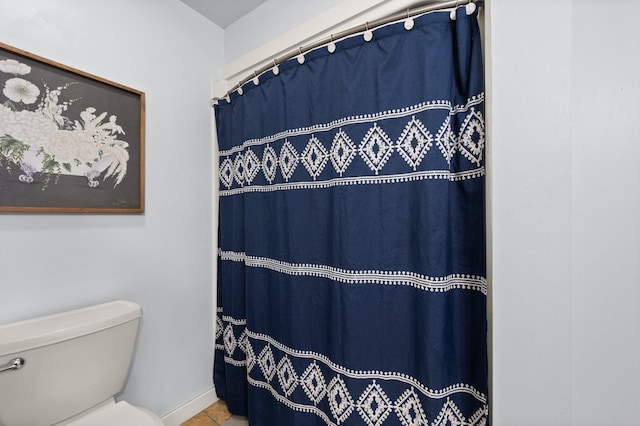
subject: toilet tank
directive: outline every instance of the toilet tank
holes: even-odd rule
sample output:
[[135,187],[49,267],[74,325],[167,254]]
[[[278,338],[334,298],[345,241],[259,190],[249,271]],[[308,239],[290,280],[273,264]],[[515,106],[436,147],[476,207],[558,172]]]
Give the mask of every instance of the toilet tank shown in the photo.
[[140,305],[127,301],[117,301],[0,326],[0,367],[17,358],[24,358],[24,366],[20,369],[0,372],[0,426],[48,426],[78,414],[110,399],[122,390],[127,376],[135,344],[141,312]]

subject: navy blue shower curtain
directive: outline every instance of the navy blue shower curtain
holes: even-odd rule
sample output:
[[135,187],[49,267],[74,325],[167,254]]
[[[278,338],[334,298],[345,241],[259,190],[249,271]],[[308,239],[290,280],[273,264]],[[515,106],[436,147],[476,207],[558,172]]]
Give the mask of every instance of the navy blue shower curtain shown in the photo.
[[216,348],[214,374],[215,391],[234,413],[249,416],[250,425],[488,425],[485,262],[483,70],[479,28],[475,13],[467,17],[462,6],[453,21],[447,12],[436,12],[417,17],[410,31],[400,22],[376,29],[370,42],[359,35],[337,42],[333,54],[323,47],[306,54],[304,63],[292,60],[279,65],[279,73],[269,72],[259,77],[259,84],[247,83],[241,95],[235,92],[215,106],[219,148],[219,231]]

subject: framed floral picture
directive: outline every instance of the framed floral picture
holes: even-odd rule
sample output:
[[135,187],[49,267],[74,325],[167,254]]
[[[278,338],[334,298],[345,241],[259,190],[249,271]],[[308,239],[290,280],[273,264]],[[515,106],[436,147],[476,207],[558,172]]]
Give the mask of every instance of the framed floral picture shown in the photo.
[[144,136],[145,94],[139,91],[0,43],[0,212],[82,212],[105,213],[144,213]]

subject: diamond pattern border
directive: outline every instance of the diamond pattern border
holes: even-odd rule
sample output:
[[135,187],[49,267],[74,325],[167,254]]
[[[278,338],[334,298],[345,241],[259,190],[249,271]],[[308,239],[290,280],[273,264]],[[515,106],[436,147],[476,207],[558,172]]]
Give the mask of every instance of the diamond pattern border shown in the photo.
[[460,144],[460,149],[463,155],[470,161],[478,166],[481,164],[485,143],[484,121],[480,112],[472,108],[471,113],[467,115],[461,127],[459,136]]
[[393,153],[393,143],[381,127],[380,128],[375,122],[374,125],[367,133],[360,144],[358,150],[362,158],[370,169],[377,175],[384,166]]
[[336,419],[338,424],[344,422],[351,414],[354,409],[354,402],[343,379],[339,375],[330,380],[327,390],[327,397],[329,401],[330,410],[332,414]]
[[287,140],[286,140],[281,150],[279,162],[282,174],[286,181],[290,179],[294,172],[296,168],[299,161],[298,154],[292,144]]
[[[279,169],[283,180],[289,183],[301,162],[306,170],[308,178],[312,181],[318,180],[326,165],[330,161],[336,175],[342,178],[353,164],[357,155],[374,176],[380,175],[387,164],[396,152],[413,172],[421,170],[433,144],[437,145],[442,156],[446,163],[445,170],[453,165],[453,157],[459,154],[475,167],[482,167],[486,139],[482,112],[472,107],[464,114],[459,128],[452,129],[453,116],[447,114],[435,136],[419,118],[412,114],[395,143],[382,127],[385,122],[374,122],[357,146],[341,126],[333,135],[329,150],[318,135],[312,135],[308,140],[302,153],[298,153],[291,140],[285,139],[278,155],[271,144],[266,144],[261,154],[251,147],[247,147],[233,158],[229,157],[221,159],[219,171],[220,186],[230,191],[234,184],[240,187],[252,185],[260,170],[269,185],[275,184]],[[296,181],[305,178],[301,175]],[[470,177],[476,177],[480,174],[474,174]]]
[[368,426],[381,426],[392,410],[392,404],[388,397],[378,383],[374,379],[373,383],[368,386],[359,398],[357,406],[357,410]]
[[426,154],[432,145],[433,137],[420,120],[416,119],[414,115],[405,128],[397,143],[397,149],[398,151],[404,159],[413,169],[415,171],[422,161]]
[[309,365],[301,377],[301,385],[306,394],[314,404],[318,404],[323,398],[326,392],[326,384],[325,379],[319,366],[314,362]]
[[271,146],[267,145],[265,149],[263,154],[262,167],[263,172],[268,182],[271,183],[275,180],[277,172],[278,162],[278,157],[275,151]]
[[333,140],[330,152],[330,158],[336,172],[341,176],[347,169],[356,155],[356,147],[347,134],[341,129],[336,134]]
[[316,180],[324,168],[328,160],[328,155],[326,150],[322,143],[314,136],[312,136],[309,141],[304,150],[301,157],[301,161],[313,179]]
[[[347,376],[333,372],[333,376],[327,384],[323,370],[316,360],[307,356],[303,358],[294,357],[297,363],[302,359],[308,360],[308,364],[300,377],[290,354],[282,352],[282,348],[277,344],[266,343],[256,358],[253,347],[260,344],[244,326],[240,333],[240,337],[236,339],[232,325],[228,323],[224,330],[223,337],[225,350],[240,347],[246,356],[246,361],[224,360],[237,368],[245,368],[251,383],[256,383],[260,387],[270,389],[274,395],[282,393],[277,399],[290,408],[317,414],[331,425],[328,415],[333,418],[338,425],[348,421],[356,411],[361,421],[368,426],[384,426],[393,412],[395,415],[388,424],[401,424],[405,426],[485,426],[488,418],[488,408],[485,400],[467,419],[453,400],[447,396],[432,423],[428,421],[422,402],[414,386],[409,385],[395,401],[390,398],[384,388],[389,378],[379,381],[370,377],[372,373],[384,374],[380,372],[370,372],[362,378],[353,375],[355,371],[350,370]],[[354,391],[350,386],[360,387],[353,380],[370,380],[355,402],[353,397]],[[467,385],[461,385],[460,391],[464,394],[473,389]],[[256,371],[260,371],[266,382],[261,381]],[[454,388],[450,386],[446,390],[446,394],[451,394]],[[324,413],[323,403],[328,405],[328,413]],[[305,392],[296,393],[298,386]],[[299,400],[303,395],[307,397],[307,401]],[[255,364],[259,364],[260,370],[254,369]],[[440,397],[445,398],[445,393]]]

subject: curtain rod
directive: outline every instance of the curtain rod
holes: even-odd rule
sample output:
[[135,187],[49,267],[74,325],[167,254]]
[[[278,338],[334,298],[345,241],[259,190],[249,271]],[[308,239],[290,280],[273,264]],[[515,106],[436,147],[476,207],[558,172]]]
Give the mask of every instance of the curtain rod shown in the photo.
[[370,31],[387,24],[419,15],[429,12],[461,6],[472,3],[481,5],[485,0],[450,0],[433,4],[433,2],[413,9],[409,8],[405,11],[395,13],[391,15],[356,26],[331,35],[308,45],[302,46],[295,50],[293,50],[281,57],[274,59],[273,61],[254,71],[253,74],[243,79],[230,89],[226,93],[222,98],[214,97],[212,103],[229,96],[230,93],[238,89],[251,80],[280,64],[322,46],[339,40],[343,38],[363,32]]

